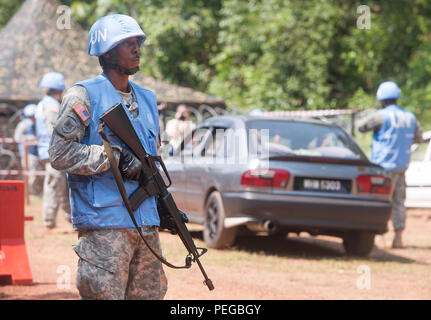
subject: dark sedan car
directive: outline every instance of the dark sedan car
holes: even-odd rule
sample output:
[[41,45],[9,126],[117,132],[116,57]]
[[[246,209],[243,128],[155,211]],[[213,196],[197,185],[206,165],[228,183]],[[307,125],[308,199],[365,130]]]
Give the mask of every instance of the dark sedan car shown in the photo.
[[264,232],[269,234],[305,231],[313,235],[323,234],[341,237],[347,254],[365,256],[373,247],[375,234],[385,233],[391,213],[392,184],[382,168],[372,164],[350,135],[336,125],[314,120],[300,121],[247,116],[223,116],[208,119],[195,130],[170,157],[165,157],[165,163],[173,183],[170,190],[179,208],[188,213],[190,221],[204,225],[204,239],[209,248],[221,248],[231,245],[242,231]]

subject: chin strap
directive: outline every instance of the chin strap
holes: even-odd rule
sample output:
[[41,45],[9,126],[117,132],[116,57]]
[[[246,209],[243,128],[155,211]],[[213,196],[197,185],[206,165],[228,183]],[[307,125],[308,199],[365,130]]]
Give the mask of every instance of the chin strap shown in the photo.
[[121,73],[128,75],[132,75],[139,71],[139,66],[134,68],[129,68],[129,69],[122,67],[119,65],[115,63],[116,64],[111,63],[107,63],[107,67],[110,68],[116,69],[117,70]]
[[139,71],[139,66],[134,68],[130,68],[128,69],[118,65],[117,60],[117,56],[115,48],[109,52],[109,58],[106,62],[106,66],[109,68],[115,69],[119,71],[121,73],[128,75],[132,75]]

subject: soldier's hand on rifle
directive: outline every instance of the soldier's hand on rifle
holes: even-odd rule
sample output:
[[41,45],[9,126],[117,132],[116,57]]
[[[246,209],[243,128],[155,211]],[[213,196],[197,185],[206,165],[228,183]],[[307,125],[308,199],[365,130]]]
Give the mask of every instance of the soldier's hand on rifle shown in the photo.
[[[157,209],[159,214],[160,222],[160,229],[163,230],[167,230],[172,234],[176,234],[179,232],[178,231],[176,227],[175,220],[169,213],[160,203],[161,202],[157,201]],[[189,220],[187,216],[183,211],[179,210],[179,212],[181,216],[181,218],[184,223],[188,223],[190,221]]]
[[125,179],[130,180],[139,180],[142,168],[142,164],[140,160],[134,156],[131,152],[126,149],[122,148],[120,153],[119,168],[122,175]]

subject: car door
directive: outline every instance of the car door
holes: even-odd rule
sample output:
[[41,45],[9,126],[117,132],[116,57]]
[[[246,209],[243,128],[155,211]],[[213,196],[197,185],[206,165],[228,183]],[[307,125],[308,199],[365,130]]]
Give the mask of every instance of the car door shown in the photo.
[[[172,195],[178,208],[181,210],[186,210],[185,205],[186,180],[186,176],[183,164],[179,156],[168,156],[163,159],[166,167],[170,178],[171,178],[172,185],[167,189]],[[168,183],[168,180],[161,170],[165,183]]]
[[200,208],[197,202],[199,202],[201,197],[203,197],[202,182],[204,170],[203,166],[202,154],[204,147],[208,140],[212,138],[210,126],[204,126],[196,129],[193,133],[191,139],[184,144],[182,152],[183,163],[186,181],[186,188],[184,201],[186,210],[193,215],[199,215]]
[[203,129],[207,131],[202,133],[205,137],[201,141],[199,146],[193,154],[193,161],[185,163],[187,175],[187,193],[186,202],[188,209],[201,217],[205,200],[205,196],[209,186],[214,183],[215,176],[217,175],[216,155],[220,145],[223,140],[224,134],[226,127],[217,126],[217,127],[212,126]]
[[406,192],[406,207],[431,207],[431,143],[429,139],[428,141],[419,145],[417,149],[413,152],[411,161],[408,169],[406,172],[406,183],[407,187]]

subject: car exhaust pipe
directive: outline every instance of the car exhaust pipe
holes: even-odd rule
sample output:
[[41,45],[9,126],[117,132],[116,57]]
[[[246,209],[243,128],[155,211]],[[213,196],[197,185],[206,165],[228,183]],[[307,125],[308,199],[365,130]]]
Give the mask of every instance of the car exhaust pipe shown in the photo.
[[250,230],[254,232],[269,232],[270,234],[274,233],[277,229],[277,224],[270,220],[266,220],[264,221],[254,221],[248,222],[246,223],[246,227]]
[[264,229],[268,230],[271,233],[275,232],[277,228],[276,224],[270,220],[265,220],[267,221],[264,221],[263,225]]

